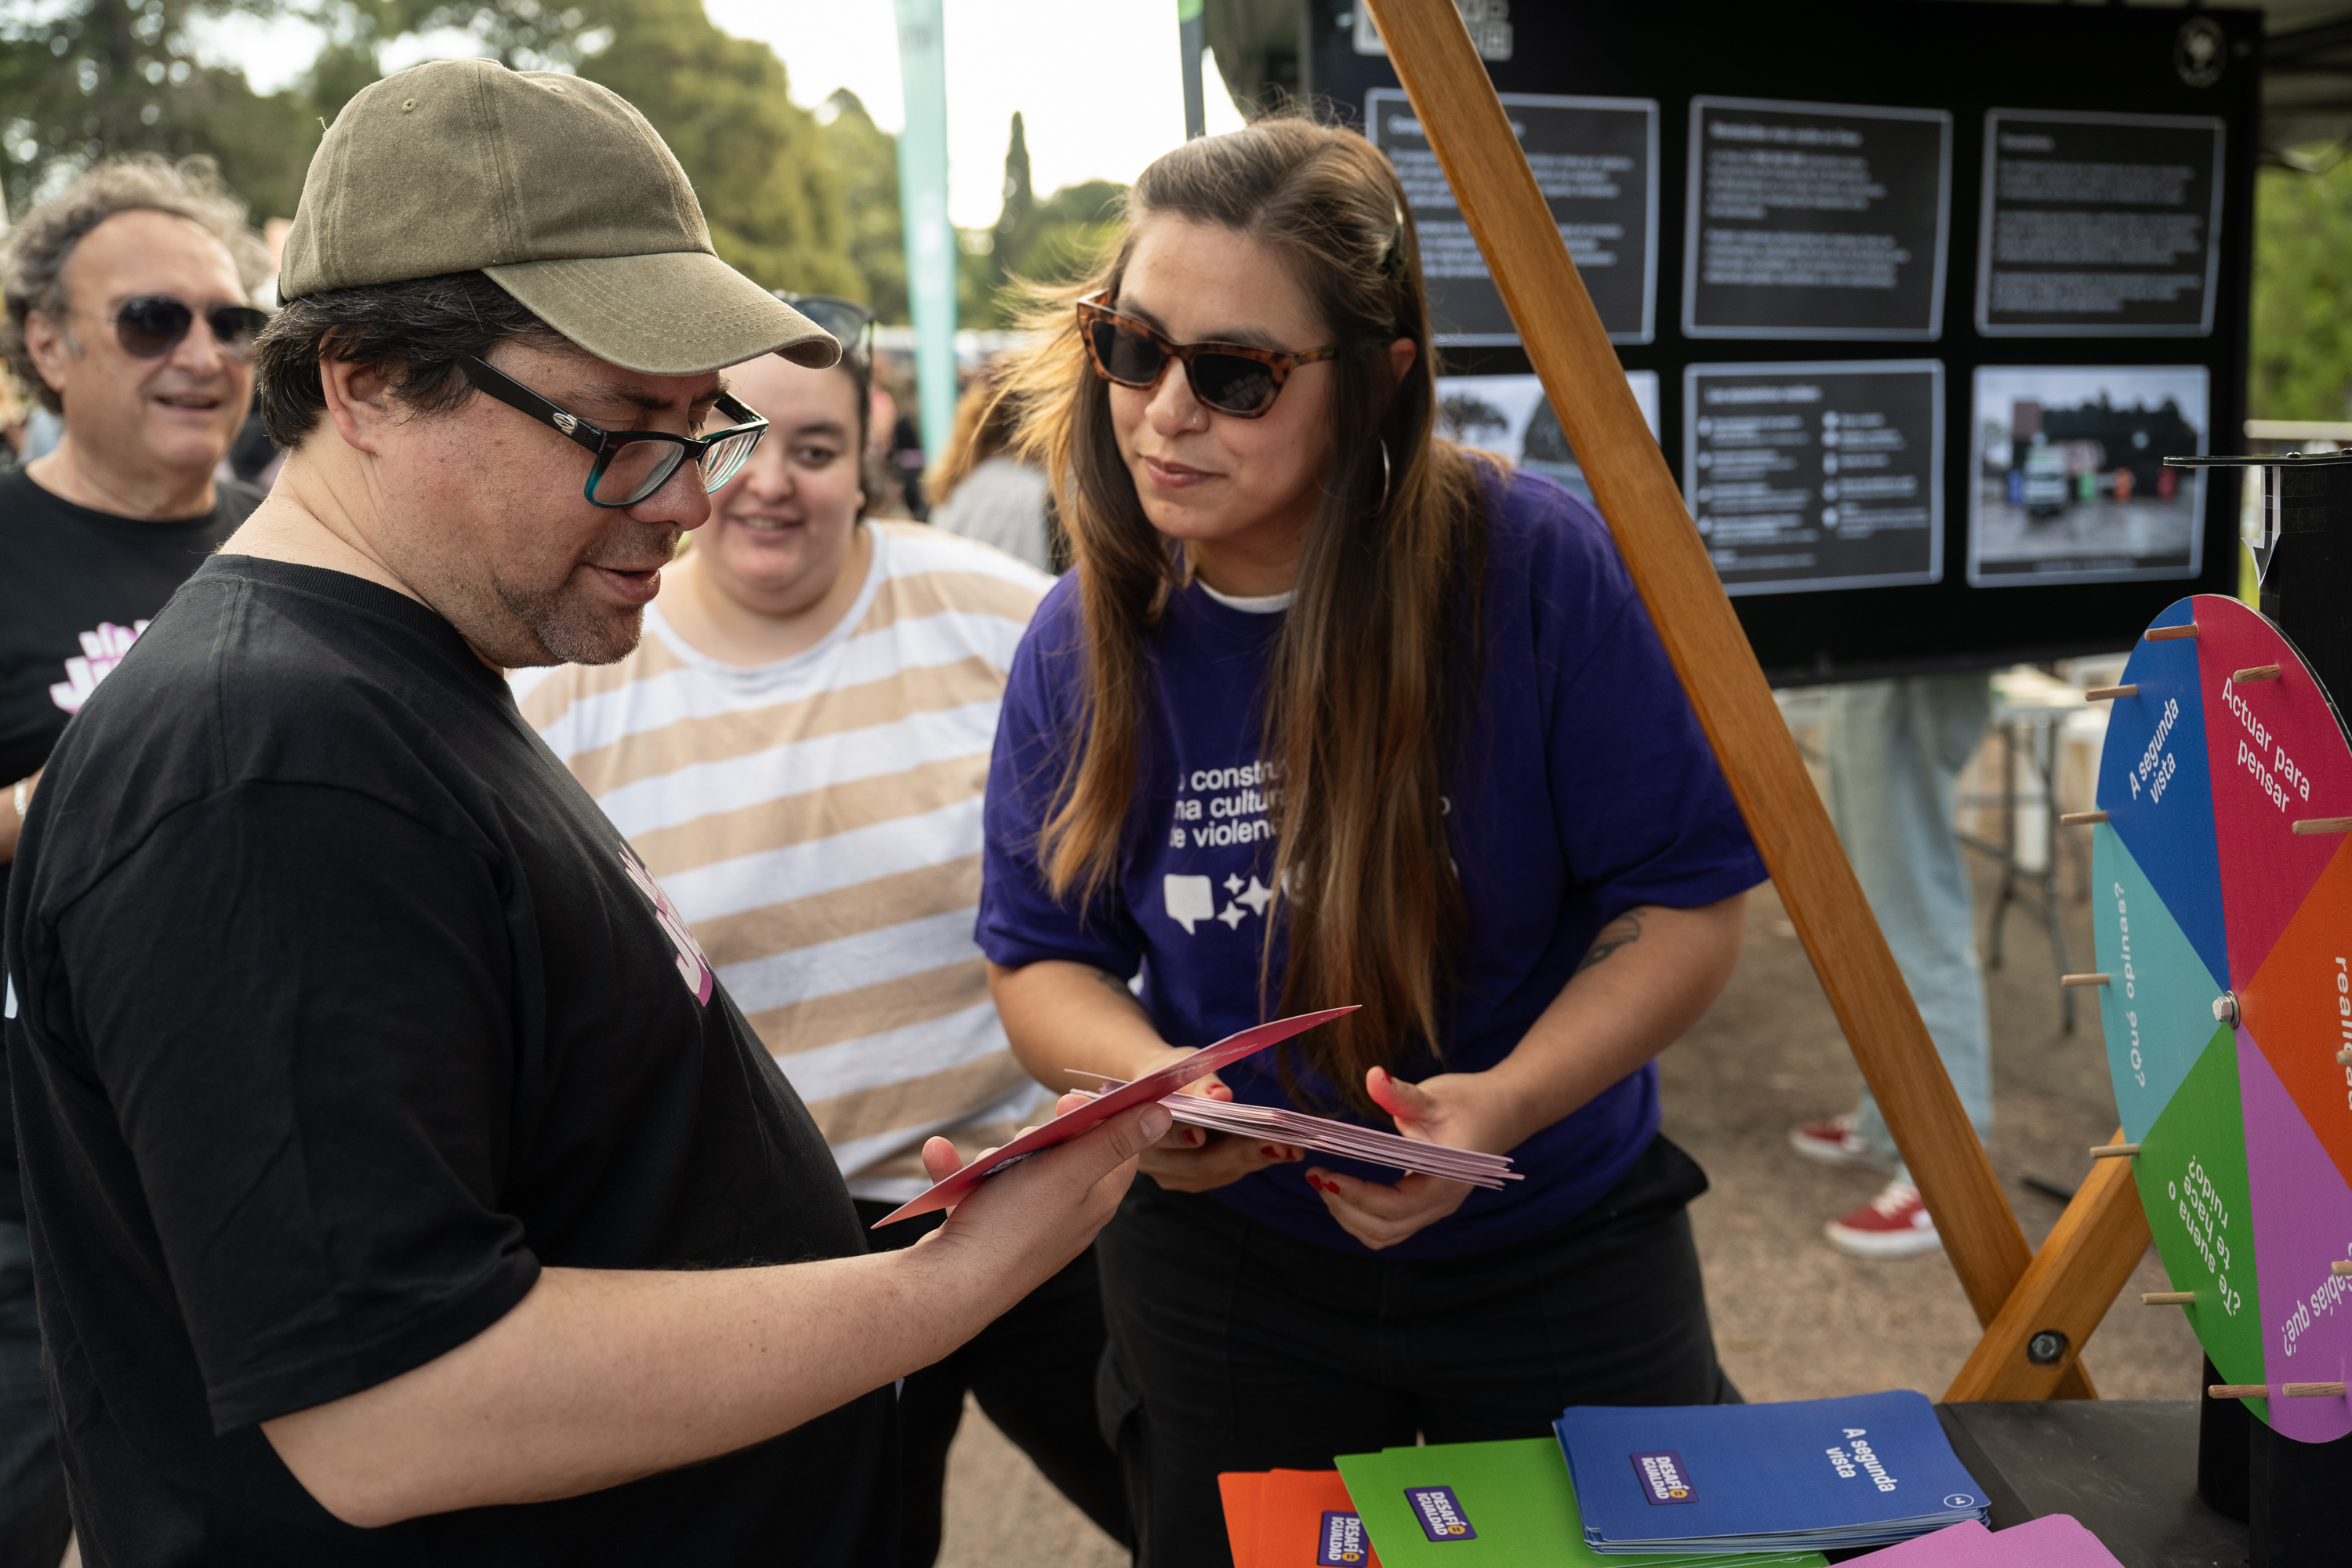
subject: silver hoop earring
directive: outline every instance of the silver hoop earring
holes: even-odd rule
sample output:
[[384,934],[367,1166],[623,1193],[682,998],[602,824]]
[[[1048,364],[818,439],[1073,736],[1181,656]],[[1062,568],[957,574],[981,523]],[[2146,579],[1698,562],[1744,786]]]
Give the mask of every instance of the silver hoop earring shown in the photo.
[[1384,439],[1380,440],[1379,446],[1382,468],[1382,488],[1380,498],[1372,510],[1372,515],[1377,515],[1385,508],[1391,493],[1391,458]]

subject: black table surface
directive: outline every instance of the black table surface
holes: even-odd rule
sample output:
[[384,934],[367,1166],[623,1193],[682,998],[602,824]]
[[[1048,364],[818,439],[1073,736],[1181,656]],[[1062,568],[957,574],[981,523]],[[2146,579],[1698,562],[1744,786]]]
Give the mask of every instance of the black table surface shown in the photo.
[[1944,1404],[1936,1409],[1958,1459],[1986,1489],[1996,1531],[2053,1512],[2070,1514],[2093,1532],[2126,1568],[2245,1568],[2250,1560],[2247,1525],[2218,1513],[2197,1494],[2199,1406],[2194,1401],[2080,1401]]

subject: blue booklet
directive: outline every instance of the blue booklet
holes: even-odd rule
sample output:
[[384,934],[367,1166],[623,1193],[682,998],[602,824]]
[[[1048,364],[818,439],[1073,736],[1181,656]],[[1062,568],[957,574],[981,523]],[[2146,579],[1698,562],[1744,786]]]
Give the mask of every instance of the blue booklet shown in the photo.
[[1990,1514],[1986,1495],[1956,1458],[1927,1398],[1911,1390],[1850,1397],[1765,1405],[1569,1408],[1554,1425],[1568,1466],[1589,1545],[1604,1553],[1649,1554],[1711,1551],[1819,1550],[1889,1543]]

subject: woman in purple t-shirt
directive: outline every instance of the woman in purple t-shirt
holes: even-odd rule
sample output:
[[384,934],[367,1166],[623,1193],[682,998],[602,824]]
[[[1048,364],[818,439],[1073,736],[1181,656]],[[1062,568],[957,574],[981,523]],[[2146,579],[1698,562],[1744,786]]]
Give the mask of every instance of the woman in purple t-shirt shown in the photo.
[[1013,1049],[1044,1081],[1136,1078],[1259,1017],[1352,1002],[1362,1010],[1192,1089],[1352,1117],[1434,1142],[1512,1154],[1526,1180],[1499,1194],[1181,1128],[1144,1157],[1145,1182],[1099,1243],[1111,1346],[1098,1389],[1127,1472],[1145,1566],[1223,1562],[1217,1471],[1329,1466],[1333,1455],[1395,1445],[1541,1435],[1565,1405],[1687,1403],[1737,1398],[1716,1363],[1685,1206],[1706,1179],[1658,1131],[1654,1058],[1713,1002],[1737,956],[1742,897],[1762,868],[1600,521],[1555,484],[1481,462],[1433,437],[1435,390],[1418,245],[1392,170],[1360,135],[1279,118],[1174,151],[1143,173],[1112,256],[1007,375],[1034,457],[1056,475],[1076,566],[1047,599],[1017,657],[992,765],[979,937]]

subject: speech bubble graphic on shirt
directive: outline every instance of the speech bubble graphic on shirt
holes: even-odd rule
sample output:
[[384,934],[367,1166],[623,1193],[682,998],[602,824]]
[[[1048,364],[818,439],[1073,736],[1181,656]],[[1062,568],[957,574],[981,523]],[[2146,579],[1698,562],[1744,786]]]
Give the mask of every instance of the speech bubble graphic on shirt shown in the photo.
[[1193,933],[1196,922],[1214,918],[1215,896],[1210,879],[1203,875],[1186,876],[1171,874],[1163,878],[1163,891],[1166,911],[1171,919],[1181,924],[1188,934]]

